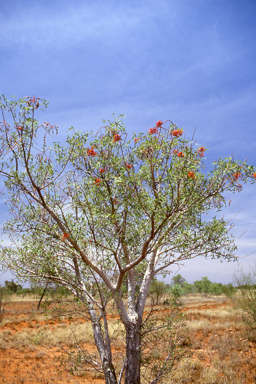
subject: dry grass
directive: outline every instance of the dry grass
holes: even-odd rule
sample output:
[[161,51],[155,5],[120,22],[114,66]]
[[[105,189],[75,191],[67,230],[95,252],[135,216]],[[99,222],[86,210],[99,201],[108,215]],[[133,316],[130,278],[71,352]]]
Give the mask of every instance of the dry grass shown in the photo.
[[[184,340],[183,348],[187,351],[187,356],[176,361],[171,373],[166,375],[161,384],[197,383],[202,384],[250,384],[255,383],[254,376],[256,377],[256,345],[250,341],[249,335],[256,337],[251,329],[248,333],[239,311],[235,310],[229,302],[225,302],[224,297],[220,298],[207,297],[196,295],[184,299],[187,303],[184,307],[185,321],[179,329],[180,340]],[[46,318],[42,312],[35,312],[35,307],[26,306],[26,302],[22,302],[23,312],[20,306],[15,307],[15,302],[11,301],[6,304],[6,310],[0,330],[0,352],[6,353],[12,349],[18,351],[22,355],[22,359],[29,364],[32,354],[36,365],[40,365],[46,359],[51,351],[55,353],[56,359],[63,355],[63,350],[70,351],[78,344],[86,351],[96,355],[91,324],[79,315],[62,316],[58,319],[48,312]],[[109,320],[109,330],[113,343],[113,354],[115,366],[120,370],[123,362],[124,344],[124,328],[112,315]],[[159,359],[166,356],[167,333],[158,338],[155,350]],[[99,373],[89,373],[81,372],[78,381],[82,383],[90,383],[93,379],[101,380],[103,376]],[[166,308],[158,312],[156,326],[172,313]],[[147,376],[146,368],[142,368],[143,376]],[[23,373],[19,375],[21,380],[26,377]],[[42,379],[38,378],[38,383],[43,383]],[[52,383],[50,379],[44,383]],[[111,309],[112,314],[116,311]],[[141,383],[146,384],[145,380]]]

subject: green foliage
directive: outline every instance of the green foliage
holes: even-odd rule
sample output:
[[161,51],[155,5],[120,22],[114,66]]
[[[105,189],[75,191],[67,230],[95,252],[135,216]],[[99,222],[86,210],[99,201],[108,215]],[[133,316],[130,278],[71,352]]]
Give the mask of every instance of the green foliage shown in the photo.
[[150,286],[149,294],[151,295],[151,299],[153,306],[154,304],[158,305],[159,303],[159,301],[164,295],[167,291],[167,289],[166,284],[162,281],[156,280],[158,279],[153,279],[153,281]]
[[181,285],[181,286],[186,282],[185,278],[182,277],[181,274],[176,274],[178,275],[173,276],[172,280],[170,281],[172,281],[172,285]]
[[12,280],[10,281],[6,280],[5,283],[5,291],[9,292],[10,293],[16,293],[17,291],[22,289],[22,286],[21,285],[16,283]]
[[236,287],[232,286],[234,285],[230,283],[226,285],[222,285],[222,291],[226,296],[230,298],[234,296],[237,291]]
[[171,295],[172,301],[171,301],[173,306],[180,306],[182,303],[180,299],[183,294],[184,296],[185,291],[184,290],[180,284],[175,284],[170,287],[169,292]]
[[234,295],[237,289],[230,283],[226,285],[219,283],[211,282],[207,277],[203,277],[199,280],[196,280],[193,284],[189,284],[181,275],[177,275],[172,278],[172,282],[177,282],[176,284],[172,284],[169,290],[171,294],[178,298],[184,295],[188,294],[199,293],[215,295],[220,295],[224,293],[228,298]]
[[27,294],[31,293],[31,292],[30,288],[21,288],[23,289],[18,289],[16,293],[16,294],[25,296]]
[[210,293],[211,287],[211,283],[207,277],[202,277],[200,281],[196,280],[194,283],[194,285],[199,293]]

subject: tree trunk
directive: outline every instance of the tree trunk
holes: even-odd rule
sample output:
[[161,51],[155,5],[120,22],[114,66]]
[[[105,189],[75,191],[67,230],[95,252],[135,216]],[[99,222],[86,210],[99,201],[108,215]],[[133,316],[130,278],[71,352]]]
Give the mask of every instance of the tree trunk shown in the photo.
[[40,299],[37,306],[37,312],[40,308],[40,306],[43,298],[46,292],[48,286],[49,280],[47,280],[46,285],[44,289]]
[[141,354],[141,336],[140,321],[135,324],[131,323],[126,328],[126,359],[125,380],[125,384],[140,384],[140,376]]
[[106,359],[107,360],[103,361],[103,368],[105,379],[105,383],[108,384],[117,384],[117,381],[114,367],[112,363]]
[[117,384],[117,381],[114,367],[112,363],[112,357],[110,341],[108,333],[107,325],[105,315],[103,312],[103,319],[105,319],[105,340],[102,331],[102,329],[100,324],[100,320],[97,316],[92,303],[88,303],[88,309],[90,314],[93,332],[95,342],[97,349],[99,353],[105,378],[105,384]]

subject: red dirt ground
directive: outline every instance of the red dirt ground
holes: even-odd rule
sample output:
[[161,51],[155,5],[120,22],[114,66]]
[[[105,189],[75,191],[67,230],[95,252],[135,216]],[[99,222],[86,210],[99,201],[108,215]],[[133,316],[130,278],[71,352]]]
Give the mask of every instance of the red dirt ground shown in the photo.
[[[8,340],[2,346],[0,343],[0,383],[17,384],[23,383],[40,384],[65,383],[74,384],[83,383],[104,384],[104,379],[96,375],[79,377],[71,375],[60,363],[60,359],[63,353],[60,348],[52,347],[47,348],[41,345],[28,345],[24,347],[21,345],[8,345]],[[12,322],[5,324],[0,322],[0,333],[7,330],[11,336],[24,329],[28,329],[39,328],[44,325],[50,325],[53,330],[57,324],[64,323],[70,324],[72,320],[65,319],[61,320],[43,319],[37,320],[36,317],[30,320],[24,320],[25,315],[28,319],[30,314],[35,312],[37,301],[32,301],[28,302],[22,301],[20,302],[9,302],[6,304],[4,317],[8,317]],[[220,331],[215,335],[211,333],[197,332],[195,340],[192,341],[192,349],[193,357],[206,367],[211,367],[214,357],[217,352],[213,347],[209,351],[209,346],[213,341],[214,337],[218,338],[227,335],[236,335],[238,330],[231,328]],[[256,382],[254,378],[256,363],[256,344],[248,341],[245,337],[239,339],[241,343],[241,348],[236,351],[243,362],[240,369],[245,372],[245,379],[241,383],[248,384],[252,384]],[[197,303],[183,308],[184,313],[193,308],[200,309],[215,309],[222,308],[230,304],[226,302],[212,303]],[[224,383],[220,377],[217,381],[212,382],[213,384]],[[193,319],[193,315],[197,320],[199,316],[191,314],[188,318]],[[91,350],[95,347],[86,344],[86,348]],[[192,381],[186,383],[198,382],[195,377]],[[84,322],[83,318],[78,321]]]

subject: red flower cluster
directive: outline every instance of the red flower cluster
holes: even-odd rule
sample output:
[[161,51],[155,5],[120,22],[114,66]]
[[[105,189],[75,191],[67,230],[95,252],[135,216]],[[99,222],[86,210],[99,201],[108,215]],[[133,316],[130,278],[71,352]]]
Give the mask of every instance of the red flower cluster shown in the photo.
[[155,126],[154,128],[150,128],[148,132],[149,132],[150,135],[157,133],[158,133],[158,130]]
[[105,172],[107,170],[104,168],[100,168],[99,171],[101,174]]
[[236,171],[233,175],[233,177],[236,181],[237,180],[241,177],[241,173],[237,172]]
[[161,128],[161,127],[163,124],[164,123],[160,120],[156,122],[156,127]]
[[133,167],[131,164],[126,164],[126,166],[129,170],[130,169]]
[[203,147],[199,147],[201,148],[198,148],[198,152],[200,157],[203,157],[204,153],[205,150],[207,150]]
[[182,130],[178,129],[177,130],[173,130],[171,133],[171,135],[176,136],[174,137],[178,137],[182,136]]
[[61,238],[61,241],[64,241],[66,237],[67,239],[69,236],[69,234],[68,233],[64,233]]
[[87,151],[87,156],[93,156],[91,157],[97,156],[97,154],[94,149],[94,146],[92,146],[90,150],[89,148]]
[[178,150],[174,149],[173,152],[173,154],[175,154],[179,157],[185,157],[185,154],[182,152],[178,152]]
[[196,178],[194,173],[195,172],[191,171],[188,173],[188,177],[191,178],[195,179]]
[[99,184],[103,181],[102,180],[98,178],[96,179],[94,184],[98,186],[99,185],[101,185]]
[[117,134],[115,134],[113,138],[113,141],[116,142],[120,140],[121,140],[121,136]]

